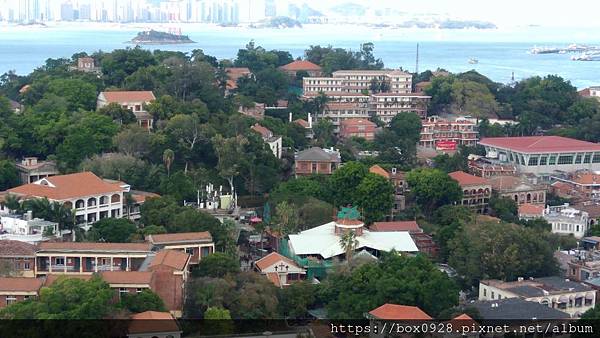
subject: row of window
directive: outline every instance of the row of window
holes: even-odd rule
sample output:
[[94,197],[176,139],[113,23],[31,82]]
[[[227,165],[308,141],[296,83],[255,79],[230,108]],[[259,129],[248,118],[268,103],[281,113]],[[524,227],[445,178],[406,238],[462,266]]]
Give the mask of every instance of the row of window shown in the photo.
[[553,223],[553,230],[558,231],[567,231],[574,232],[572,231],[579,232],[580,232],[580,226],[579,224],[573,225],[575,224],[559,223]]
[[508,160],[511,162],[515,162],[522,165],[533,166],[558,165],[581,164],[600,163],[600,153],[593,153],[563,154],[541,155],[536,155],[530,156],[526,165],[525,157],[520,154],[514,154],[510,151],[508,154]]

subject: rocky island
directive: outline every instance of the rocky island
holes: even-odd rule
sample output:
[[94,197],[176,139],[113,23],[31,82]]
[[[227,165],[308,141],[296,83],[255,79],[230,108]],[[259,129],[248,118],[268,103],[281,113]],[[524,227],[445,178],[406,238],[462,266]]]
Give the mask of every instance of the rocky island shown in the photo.
[[196,43],[186,35],[167,33],[169,32],[163,32],[152,30],[149,31],[139,32],[136,37],[132,39],[129,43],[138,44],[155,44],[159,45],[164,44],[177,44]]

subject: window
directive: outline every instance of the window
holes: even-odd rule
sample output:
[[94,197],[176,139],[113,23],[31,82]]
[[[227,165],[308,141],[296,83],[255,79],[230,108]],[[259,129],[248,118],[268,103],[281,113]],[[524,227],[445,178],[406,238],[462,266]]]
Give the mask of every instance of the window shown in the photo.
[[592,163],[600,163],[600,154],[597,154],[597,153],[593,155],[592,159]]
[[487,297],[487,289],[483,289],[483,293],[484,297]]
[[495,295],[493,291],[491,293],[491,299],[494,299]]
[[24,270],[30,270],[30,264],[29,262],[25,262],[24,265]]
[[549,165],[555,165],[556,163],[556,155],[551,155],[549,159]]
[[581,163],[582,157],[582,155],[581,154],[577,154],[575,159],[575,163],[577,164]]
[[538,164],[538,158],[537,156],[534,156],[530,157],[528,162],[528,166],[537,166]]
[[119,288],[119,296],[121,297],[126,294],[128,294],[128,290],[125,288]]
[[[558,159],[558,165],[572,164],[573,162],[573,155],[560,155]],[[600,156],[599,159],[600,161]]]
[[544,156],[540,158],[539,164],[540,166],[547,165],[547,159],[549,159],[545,156]]
[[17,300],[15,296],[6,296],[6,304],[9,305],[15,303]]
[[185,248],[185,253],[192,255],[194,254],[194,248],[192,247],[188,247],[190,248]]
[[583,163],[588,164],[590,163],[591,159],[591,154],[587,153],[589,154],[585,154],[584,158]]
[[55,258],[55,264],[58,265],[64,265],[65,261],[64,262],[64,258]]
[[144,290],[141,288],[137,288],[136,291],[136,293],[140,293]]

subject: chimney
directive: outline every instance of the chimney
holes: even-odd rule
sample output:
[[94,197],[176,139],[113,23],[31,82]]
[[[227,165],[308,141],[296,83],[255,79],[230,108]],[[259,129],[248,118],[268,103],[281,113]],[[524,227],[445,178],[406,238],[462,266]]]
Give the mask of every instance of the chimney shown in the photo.
[[28,210],[25,215],[25,220],[27,221],[31,221],[33,219],[32,210]]
[[292,117],[293,119],[292,114],[292,112],[290,112],[289,115],[289,121],[291,124],[292,121]]

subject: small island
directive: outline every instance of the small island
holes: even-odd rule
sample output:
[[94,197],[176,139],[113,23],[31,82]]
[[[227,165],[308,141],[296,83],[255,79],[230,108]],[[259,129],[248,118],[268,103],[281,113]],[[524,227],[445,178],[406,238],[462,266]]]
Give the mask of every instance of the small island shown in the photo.
[[177,44],[196,43],[186,35],[176,34],[151,30],[147,31],[139,32],[136,37],[132,39],[129,43],[140,44],[158,44],[156,45],[165,44]]

